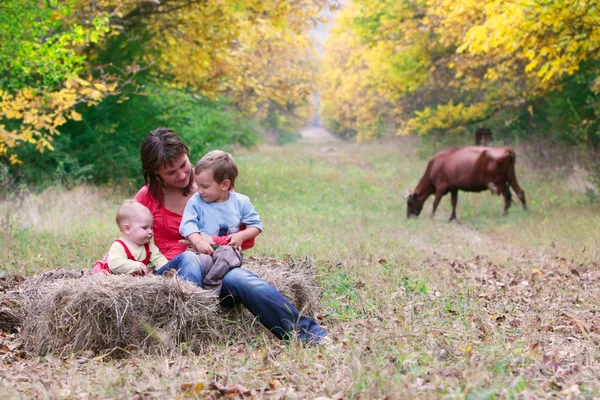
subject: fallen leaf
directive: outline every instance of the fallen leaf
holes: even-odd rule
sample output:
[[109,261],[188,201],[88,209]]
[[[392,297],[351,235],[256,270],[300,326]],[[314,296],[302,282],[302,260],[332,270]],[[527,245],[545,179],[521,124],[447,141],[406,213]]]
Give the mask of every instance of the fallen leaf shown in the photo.
[[563,315],[564,315],[571,319],[574,323],[579,329],[584,336],[587,336],[589,332],[589,329],[575,316],[569,313],[564,312]]
[[236,384],[226,389],[226,394],[232,394],[246,396],[250,396],[252,395],[252,391],[246,388],[240,384]]
[[185,398],[195,398],[200,397],[201,393],[205,386],[201,383],[193,384],[189,384],[185,383],[187,384],[182,384],[180,387],[180,394]]
[[341,391],[333,395],[332,400],[342,400],[344,397],[343,391],[342,393]]
[[276,390],[281,386],[281,382],[277,379],[273,379],[269,384],[271,390]]
[[555,370],[558,369],[559,365],[559,363],[551,357],[549,356],[544,355],[543,357],[543,361],[546,366],[550,367]]
[[230,395],[249,396],[253,395],[253,391],[247,389],[240,384],[236,384],[230,387],[226,387],[216,382],[211,382],[206,389],[211,390],[216,390],[224,395]]
[[541,358],[542,356],[539,352],[539,342],[537,342],[532,344],[531,344],[528,349],[531,355],[537,358]]

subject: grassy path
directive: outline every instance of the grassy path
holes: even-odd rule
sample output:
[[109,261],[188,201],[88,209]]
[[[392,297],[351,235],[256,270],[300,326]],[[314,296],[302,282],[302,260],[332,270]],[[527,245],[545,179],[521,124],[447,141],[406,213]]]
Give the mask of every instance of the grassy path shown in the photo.
[[[66,358],[27,359],[4,365],[0,375],[9,396],[131,398],[137,393],[153,398],[169,398],[191,394],[181,385],[217,383],[231,388],[238,383],[263,398],[467,398],[471,399],[564,397],[569,398],[600,396],[598,350],[600,279],[598,266],[600,243],[598,207],[588,203],[585,195],[567,190],[564,176],[532,167],[526,154],[520,153],[516,174],[529,199],[530,213],[513,204],[508,217],[502,217],[502,199],[488,194],[459,194],[458,223],[448,223],[450,200],[444,197],[434,220],[427,216],[432,198],[419,219],[407,221],[404,192],[415,187],[428,161],[415,142],[407,139],[358,146],[346,143],[301,143],[280,147],[266,147],[235,152],[241,173],[236,189],[251,197],[264,222],[265,231],[250,254],[275,257],[309,257],[316,266],[322,290],[320,319],[335,340],[334,348],[315,349],[282,344],[263,332],[242,342],[217,344],[200,356],[139,357],[118,361]],[[36,198],[37,224],[26,231],[16,224],[0,241],[8,270],[29,274],[52,268],[88,268],[115,234],[112,215],[123,196],[118,192],[83,187],[67,193],[46,193]]]

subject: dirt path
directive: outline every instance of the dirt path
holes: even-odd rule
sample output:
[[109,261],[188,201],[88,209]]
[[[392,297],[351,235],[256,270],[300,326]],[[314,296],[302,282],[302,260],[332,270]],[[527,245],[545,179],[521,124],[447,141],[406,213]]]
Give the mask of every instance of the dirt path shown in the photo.
[[324,128],[322,127],[305,127],[300,132],[302,142],[315,143],[319,143],[336,142],[340,140],[337,138]]

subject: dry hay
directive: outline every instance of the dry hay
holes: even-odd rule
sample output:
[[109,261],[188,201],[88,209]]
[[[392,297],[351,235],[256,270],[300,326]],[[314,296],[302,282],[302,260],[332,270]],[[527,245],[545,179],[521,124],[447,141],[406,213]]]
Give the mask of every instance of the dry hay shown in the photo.
[[0,331],[8,333],[16,333],[24,318],[22,303],[22,297],[18,289],[19,284],[25,280],[21,275],[8,275],[0,278]]
[[41,355],[48,352],[67,353],[89,350],[95,353],[100,353],[114,348],[123,349],[139,348],[150,352],[170,350],[180,343],[187,342],[194,350],[225,330],[225,321],[219,317],[217,301],[206,292],[185,281],[152,276],[141,278],[126,276],[110,276],[86,274],[79,278],[56,279],[35,287],[27,282],[24,286],[25,316],[22,333],[26,350]]
[[270,258],[259,258],[251,257],[244,261],[243,267],[254,273],[273,286],[288,299],[303,314],[313,317],[317,315],[319,310],[319,304],[318,300],[321,290],[316,281],[316,272],[314,267],[308,258],[296,259],[289,257],[282,261]]
[[[234,318],[227,318],[216,300],[206,291],[176,277],[168,279],[154,276],[143,277],[91,275],[89,271],[60,270],[43,273],[21,283],[16,290],[1,292],[0,305],[11,312],[0,313],[0,327],[6,331],[20,327],[26,351],[42,356],[49,352],[63,354],[91,351],[95,354],[110,352],[114,355],[123,355],[132,350],[140,349],[149,353],[165,353],[175,350],[182,342],[190,351],[199,352],[208,344],[247,335],[247,326],[263,328],[254,322],[248,311],[232,314]],[[314,269],[308,260],[282,260],[250,258],[244,266],[278,289],[305,314],[313,315],[317,312],[319,288],[316,284]],[[244,324],[250,318],[251,324]]]

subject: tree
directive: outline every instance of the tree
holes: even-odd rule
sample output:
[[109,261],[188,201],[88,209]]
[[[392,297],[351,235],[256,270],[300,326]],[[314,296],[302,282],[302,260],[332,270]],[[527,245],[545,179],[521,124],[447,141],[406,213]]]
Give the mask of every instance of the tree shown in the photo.
[[52,149],[52,138],[67,119],[80,119],[81,109],[75,110],[78,104],[95,106],[108,96],[118,95],[140,70],[146,71],[138,81],[138,85],[184,89],[202,98],[214,99],[227,98],[232,106],[248,114],[263,115],[275,104],[285,110],[304,105],[314,86],[314,66],[306,31],[319,17],[320,10],[335,5],[335,0],[300,0],[292,3],[286,0],[213,0],[165,0],[157,1],[135,0],[104,0],[56,1],[16,0],[0,2],[0,74],[2,81],[0,112],[0,156],[10,156],[14,163],[18,159],[8,151],[23,143],[34,143],[38,150]]
[[[64,24],[71,12],[71,5],[60,2],[35,2],[24,0],[0,1],[0,156],[8,156],[9,149],[24,143],[33,143],[39,151],[52,148],[52,136],[59,133],[57,129],[69,119],[77,120],[81,117],[74,107],[80,103],[95,105],[105,97],[117,93],[118,79],[104,72],[93,79],[81,50],[101,41],[109,31],[107,16],[98,15],[84,24]],[[9,156],[13,163],[19,162],[14,153]]]
[[[402,104],[394,109],[394,119],[407,121],[398,129],[399,133],[417,132],[421,134],[444,132],[490,120],[503,125],[519,120],[521,115],[534,115],[540,107],[548,106],[544,98],[573,94],[563,88],[577,75],[585,75],[588,85],[585,96],[592,98],[587,107],[598,109],[594,98],[600,89],[599,71],[590,62],[600,57],[600,16],[597,2],[568,0],[549,2],[538,0],[470,0],[459,2],[448,0],[356,0],[344,12],[354,14],[349,18],[339,20],[356,36],[358,45],[349,49],[351,57],[370,58],[365,76],[373,75],[376,89],[389,101]],[[390,51],[372,51],[386,46]],[[391,73],[385,73],[379,64],[387,67]],[[335,87],[330,93],[337,100]],[[339,40],[335,33],[330,40]]]
[[140,65],[150,66],[151,79],[171,87],[185,87],[204,97],[210,98],[227,97],[240,109],[252,114],[265,112],[273,102],[283,107],[291,105],[297,106],[305,103],[308,95],[314,91],[314,58],[307,36],[308,29],[316,23],[322,9],[336,6],[337,0],[302,0],[291,2],[284,0],[242,0],[232,1],[164,0],[160,2],[107,0],[103,1],[89,1],[77,11],[84,17],[94,13],[109,13],[113,29],[128,39],[121,42],[123,47],[136,46],[143,48],[137,61]]

